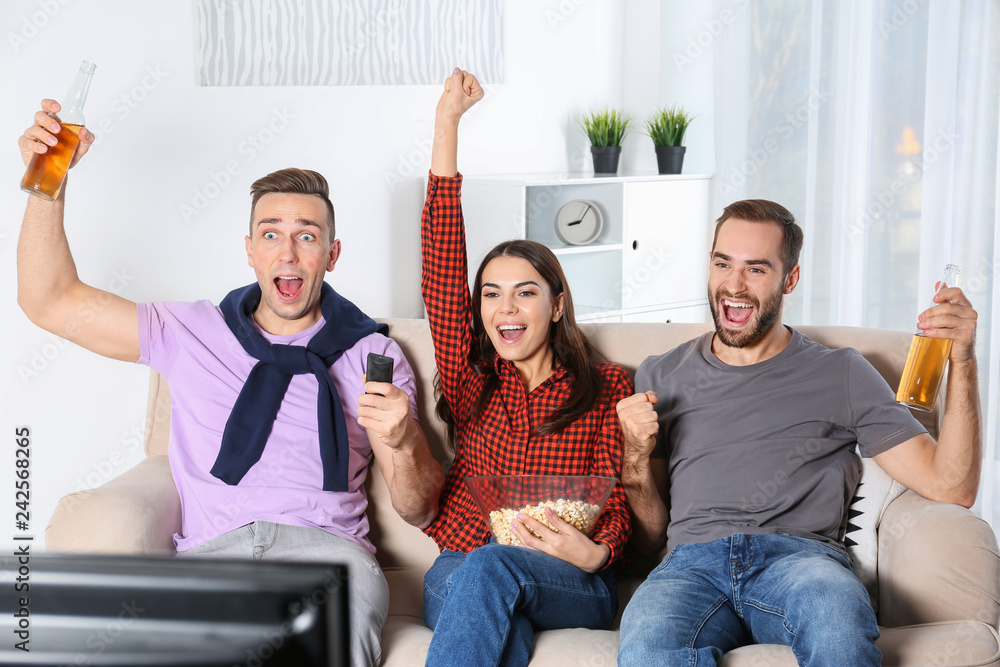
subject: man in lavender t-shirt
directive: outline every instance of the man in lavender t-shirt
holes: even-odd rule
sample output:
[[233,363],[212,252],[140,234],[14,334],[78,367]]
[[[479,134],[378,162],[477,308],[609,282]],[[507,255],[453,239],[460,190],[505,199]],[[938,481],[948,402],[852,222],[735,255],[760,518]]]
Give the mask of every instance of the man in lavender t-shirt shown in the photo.
[[[423,529],[434,518],[444,477],[416,420],[414,376],[396,343],[375,331],[375,324],[325,284],[325,273],[333,270],[342,248],[335,238],[334,213],[325,179],[315,172],[286,168],[253,183],[250,232],[244,243],[258,283],[235,291],[218,307],[208,302],[138,304],[82,283],[77,274],[63,226],[64,192],[51,202],[32,196],[28,201],[18,248],[18,300],[25,314],[37,325],[103,356],[150,365],[164,375],[171,388],[170,462],[182,505],[182,530],[174,539],[180,554],[290,560],[322,560],[347,563],[350,578],[352,665],[380,663],[380,632],[388,610],[388,590],[369,539],[363,483],[372,456],[385,478],[395,508],[405,520]],[[56,143],[58,102],[44,99],[31,127],[18,140],[25,163]],[[393,383],[362,382],[369,351],[395,358]],[[259,400],[291,376],[287,389],[273,397],[274,419]],[[89,150],[95,136],[84,128],[71,167]],[[257,369],[269,365],[281,370],[260,376]],[[80,318],[81,312],[100,312],[100,317]],[[293,359],[288,367],[272,359]]]
[[[141,357],[138,362],[154,367],[166,377],[171,389],[171,428],[170,461],[183,506],[183,533],[174,536],[178,552],[198,553],[212,547],[205,542],[258,520],[324,529],[374,553],[367,536],[366,501],[363,486],[372,448],[356,417],[360,406],[355,398],[364,393],[365,360],[369,351],[395,357],[394,384],[403,391],[407,411],[415,415],[413,375],[397,344],[377,332],[363,338],[330,367],[330,372],[343,400],[350,442],[348,492],[332,493],[323,490],[323,472],[317,440],[316,396],[319,384],[313,375],[294,375],[277,415],[262,456],[237,485],[227,485],[210,473],[219,453],[222,433],[241,387],[258,360],[246,353],[223,321],[219,308],[207,301],[192,303],[139,303],[138,308]],[[265,339],[276,344],[304,345],[323,324],[322,320],[300,333],[282,336],[261,332]]]

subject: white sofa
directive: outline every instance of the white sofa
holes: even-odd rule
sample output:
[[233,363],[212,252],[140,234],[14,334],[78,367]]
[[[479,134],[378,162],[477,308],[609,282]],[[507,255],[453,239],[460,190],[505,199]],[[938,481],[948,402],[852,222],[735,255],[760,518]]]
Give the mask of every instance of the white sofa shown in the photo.
[[[879,521],[877,537],[878,614],[885,665],[1000,665],[1000,557],[991,527],[963,507],[932,502],[908,491],[889,502]],[[146,460],[99,488],[68,495],[61,500],[46,531],[48,550],[115,553],[171,553],[171,535],[180,528],[180,506],[168,465],[169,399],[166,383],[152,372],[147,417]],[[368,482],[372,538],[391,590],[390,614],[383,632],[383,666],[422,665],[431,635],[422,620],[422,576],[439,552],[431,539],[396,516],[376,465]],[[662,352],[707,330],[709,325],[601,323],[585,325],[585,330],[608,358],[623,364],[632,373],[645,357]],[[413,367],[420,387],[420,417],[436,455],[446,462],[450,455],[442,424],[434,417],[432,384],[435,368],[429,331],[425,320],[386,320]],[[574,630],[539,632],[531,665],[615,665],[618,645],[617,631]],[[830,347],[852,346],[860,351],[894,387],[898,381],[910,342],[910,334],[844,327],[801,327],[804,334]],[[796,665],[788,648],[757,644],[728,653],[722,663],[729,666]],[[632,571],[618,574],[622,607],[656,560],[637,558]],[[936,412],[919,416],[934,435],[941,416]]]

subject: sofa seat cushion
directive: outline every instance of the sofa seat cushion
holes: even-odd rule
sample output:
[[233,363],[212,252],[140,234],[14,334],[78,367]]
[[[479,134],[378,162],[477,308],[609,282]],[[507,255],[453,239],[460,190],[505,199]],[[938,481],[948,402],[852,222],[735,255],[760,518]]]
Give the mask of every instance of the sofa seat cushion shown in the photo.
[[973,621],[933,623],[895,628],[882,628],[882,634],[877,644],[883,654],[883,666],[888,667],[903,665],[934,665],[938,666],[979,665],[1000,665],[1000,640],[994,628],[984,623]]
[[[883,654],[883,665],[1000,665],[1000,641],[995,630],[988,624],[974,621],[932,623],[894,628],[882,628],[878,645]],[[424,625],[422,613],[423,569],[408,567],[388,567],[383,569],[391,591],[389,617],[383,630],[383,667],[423,665],[432,632]],[[542,632],[536,635],[536,646],[531,665],[616,665],[620,611],[609,631],[571,629]],[[760,665],[795,667],[796,661],[789,647],[771,645],[751,645],[725,654],[721,666],[728,667]],[[642,579],[626,575],[619,580],[620,602],[623,608]]]
[[402,567],[383,567],[383,572],[391,592],[388,613],[390,617],[396,615],[416,617],[422,624],[423,612],[423,579],[425,572],[421,569]]
[[[992,627],[983,623],[968,621],[929,624],[899,628],[881,628],[882,634],[877,643],[882,652],[884,667],[924,665],[956,666],[961,665],[1000,665],[1000,640]],[[617,664],[618,632],[611,630],[564,629],[536,633],[536,644],[530,664],[554,667],[586,664],[592,667],[613,667]],[[432,633],[424,624],[421,616],[391,612],[383,630],[383,667],[416,667],[424,664]],[[751,645],[739,648],[724,655],[719,667],[751,667],[755,665],[767,665],[771,667],[795,667],[797,663],[790,647],[774,645]]]
[[[969,621],[938,623],[898,628],[880,628],[881,634],[877,644],[883,655],[883,667],[927,665],[955,666],[1000,664],[1000,642],[995,631],[987,624]],[[755,665],[765,665],[779,667],[794,667],[798,664],[790,648],[776,645],[752,645],[739,648],[724,655],[719,667],[751,667]],[[962,642],[956,641],[956,637],[962,637]]]
[[180,531],[181,521],[180,500],[174,484],[167,456],[149,456],[134,467],[99,487],[68,494],[59,501],[46,529],[46,549],[55,552],[128,554],[137,553],[169,555],[175,553],[172,535]]
[[[609,630],[564,629],[540,632],[535,635],[535,646],[529,665],[535,667],[570,666],[587,665],[591,667],[613,667],[617,666],[618,633]],[[383,628],[382,637],[383,646],[382,667],[423,667],[433,632],[425,627],[420,617],[390,614]]]
[[425,626],[421,616],[398,615],[390,613],[382,629],[382,658],[381,667],[424,667],[426,656],[432,635],[432,631]]

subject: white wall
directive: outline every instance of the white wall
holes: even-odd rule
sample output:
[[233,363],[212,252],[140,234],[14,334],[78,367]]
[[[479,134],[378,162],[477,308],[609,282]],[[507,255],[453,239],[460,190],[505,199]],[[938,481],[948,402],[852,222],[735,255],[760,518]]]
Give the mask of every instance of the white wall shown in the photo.
[[685,135],[686,152],[684,170],[690,173],[715,173],[714,55],[716,39],[736,22],[747,20],[747,0],[734,0],[729,3],[691,3],[684,0],[663,0],[660,28],[661,45],[660,52],[662,61],[658,91],[661,105],[682,104],[687,111],[695,116]]
[[[13,538],[14,428],[31,428],[31,531],[38,545],[58,497],[75,489],[92,486],[124,471],[140,459],[147,369],[101,358],[67,344],[31,325],[16,306],[15,249],[26,196],[17,189],[23,170],[14,144],[43,97],[61,97],[83,58],[98,64],[85,113],[99,142],[71,176],[66,227],[82,279],[136,301],[221,299],[228,290],[254,280],[242,247],[249,210],[248,186],[254,179],[279,167],[298,166],[319,170],[331,181],[344,253],[329,281],[373,316],[420,317],[418,225],[438,86],[199,88],[193,1],[138,2],[122,0],[6,0],[0,8],[0,85],[6,100],[0,107],[0,137],[6,146],[0,166],[0,245],[2,345],[8,354],[0,395],[4,447],[0,451],[0,540]],[[659,68],[659,0],[569,0],[508,0],[506,7],[507,82],[487,88],[488,98],[463,122],[460,166],[466,174],[591,169],[587,144],[575,124],[585,109],[621,104],[641,119],[658,100],[658,75],[650,79],[646,67]],[[652,148],[634,137],[626,147],[625,165],[653,169]],[[257,152],[247,141],[251,136],[268,143]],[[625,39],[626,32],[645,34],[642,40]],[[224,178],[227,165],[239,173]]]

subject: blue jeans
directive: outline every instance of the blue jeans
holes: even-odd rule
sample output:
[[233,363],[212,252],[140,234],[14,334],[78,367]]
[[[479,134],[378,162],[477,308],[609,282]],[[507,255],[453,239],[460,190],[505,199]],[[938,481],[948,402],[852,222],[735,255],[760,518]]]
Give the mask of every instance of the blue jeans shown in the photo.
[[555,557],[523,547],[502,545],[491,542],[467,554],[444,550],[424,577],[424,616],[427,626],[434,631],[427,657],[427,665],[453,665],[461,667],[480,665],[524,666],[528,664],[533,647],[535,630],[581,627],[595,629],[606,629],[617,613],[617,588],[610,568],[591,574]]
[[674,548],[635,593],[624,612],[621,624],[619,666],[674,665],[717,665],[723,653],[749,643],[790,645],[800,666],[880,666],[882,656],[875,643],[880,631],[866,590],[851,568],[850,559],[842,548],[816,540],[780,535],[738,535],[701,544],[683,544]]

